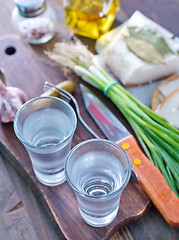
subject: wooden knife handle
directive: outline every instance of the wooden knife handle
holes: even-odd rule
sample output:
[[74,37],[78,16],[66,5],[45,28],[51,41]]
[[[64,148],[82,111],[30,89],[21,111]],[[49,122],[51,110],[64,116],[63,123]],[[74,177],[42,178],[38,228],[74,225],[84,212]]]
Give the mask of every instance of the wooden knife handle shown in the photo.
[[[143,189],[152,201],[157,208],[161,214],[170,225],[174,227],[179,227],[179,199],[174,193],[163,176],[157,168],[153,164],[143,153],[139,147],[137,142],[135,138],[131,134],[130,136],[116,143],[124,148],[124,144],[127,143],[129,147],[125,150],[129,157],[131,162],[132,167],[138,175],[140,183]],[[140,162],[140,164],[134,164]],[[141,160],[139,161],[135,159]]]

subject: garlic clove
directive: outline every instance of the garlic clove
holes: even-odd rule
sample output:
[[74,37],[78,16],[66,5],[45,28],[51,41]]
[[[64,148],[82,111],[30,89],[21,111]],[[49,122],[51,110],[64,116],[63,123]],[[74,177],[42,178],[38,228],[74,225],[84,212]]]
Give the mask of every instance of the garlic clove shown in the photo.
[[27,97],[24,91],[16,87],[6,87],[0,79],[0,121],[4,123],[13,122],[15,116],[20,107],[27,101]]

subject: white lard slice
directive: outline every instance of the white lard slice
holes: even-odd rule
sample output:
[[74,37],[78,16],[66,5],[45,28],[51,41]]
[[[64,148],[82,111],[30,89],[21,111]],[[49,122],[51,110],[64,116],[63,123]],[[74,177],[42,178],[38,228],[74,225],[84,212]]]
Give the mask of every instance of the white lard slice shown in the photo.
[[179,65],[179,59],[177,54],[165,54],[164,59],[167,65],[159,64],[152,64],[142,60],[129,50],[125,42],[122,38],[118,38],[111,44],[109,46],[105,54],[105,63],[112,73],[114,73],[117,78],[119,78],[124,85],[138,85],[152,81],[160,78],[165,77],[177,72]]
[[145,16],[138,10],[134,12],[134,13],[129,19],[128,21],[127,21],[115,28],[98,38],[95,45],[95,49],[99,55],[113,40],[122,36],[122,35],[126,33],[126,27],[127,25],[131,26],[146,27],[151,27],[152,24],[154,30],[158,31],[164,36],[168,39],[170,39],[174,37],[173,33],[164,28]]
[[[100,54],[103,59],[104,63],[115,76],[120,79],[121,82],[125,85],[138,85],[150,82],[170,75],[177,72],[179,68],[179,57],[175,50],[173,40],[169,39],[174,35],[153,21],[144,16],[144,15],[137,10],[127,22],[125,26],[122,29],[123,34],[119,34],[115,36],[113,41],[105,48],[103,50]],[[122,35],[127,31],[126,25],[131,26],[136,26],[153,29],[155,31],[159,31],[166,40],[170,47],[176,54],[164,54],[164,60],[166,63],[166,65],[160,64],[152,64],[147,62],[143,60],[138,57],[128,49]]]
[[171,93],[176,89],[179,88],[179,78],[175,79],[172,79],[174,80],[170,81],[166,84],[160,86],[159,89],[163,96],[165,97],[169,95]]
[[176,126],[174,127],[179,128],[179,88],[178,88],[170,94],[165,98],[157,109],[156,112],[160,115],[164,117],[169,123],[171,125]]

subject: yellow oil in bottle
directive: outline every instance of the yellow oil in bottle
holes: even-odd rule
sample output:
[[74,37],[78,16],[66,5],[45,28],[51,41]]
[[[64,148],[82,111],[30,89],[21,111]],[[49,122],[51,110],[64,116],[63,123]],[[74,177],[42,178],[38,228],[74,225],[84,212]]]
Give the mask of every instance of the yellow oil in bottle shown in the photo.
[[67,6],[65,6],[64,11],[66,24],[72,29],[73,29],[76,34],[91,38],[96,39],[109,30],[113,23],[115,18],[116,12],[118,11],[119,5],[119,0],[69,0]]

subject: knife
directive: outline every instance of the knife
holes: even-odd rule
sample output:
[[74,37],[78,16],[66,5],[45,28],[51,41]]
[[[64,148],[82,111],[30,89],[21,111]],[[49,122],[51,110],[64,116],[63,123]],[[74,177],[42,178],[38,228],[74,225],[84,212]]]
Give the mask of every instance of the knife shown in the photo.
[[103,103],[91,90],[84,86],[85,85],[80,84],[80,87],[85,107],[91,116],[102,131],[108,139],[116,143],[122,147],[127,148],[123,146],[128,146],[128,149],[125,150],[129,157],[131,162],[132,167],[135,171],[139,177],[139,181],[143,189],[152,201],[157,208],[161,214],[170,225],[175,227],[179,226],[179,199],[173,192],[169,186],[167,182],[163,176],[160,172],[153,164],[144,154],[141,150],[135,138],[134,137],[119,120]]

